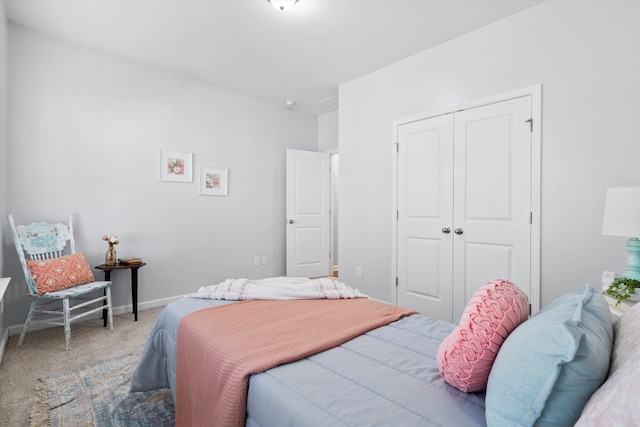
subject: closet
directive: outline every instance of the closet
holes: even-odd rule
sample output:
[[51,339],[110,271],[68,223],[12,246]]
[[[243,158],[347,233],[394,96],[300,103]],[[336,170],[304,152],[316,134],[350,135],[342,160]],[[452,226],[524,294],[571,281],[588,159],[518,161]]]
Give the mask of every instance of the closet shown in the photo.
[[419,116],[394,122],[396,153],[394,157],[395,189],[394,245],[395,301],[398,305],[411,308],[430,316],[457,323],[468,301],[478,288],[488,281],[498,278],[510,279],[538,304],[539,275],[532,269],[539,269],[539,143],[539,135],[534,144],[533,107],[534,101],[531,94],[520,96],[441,114]]

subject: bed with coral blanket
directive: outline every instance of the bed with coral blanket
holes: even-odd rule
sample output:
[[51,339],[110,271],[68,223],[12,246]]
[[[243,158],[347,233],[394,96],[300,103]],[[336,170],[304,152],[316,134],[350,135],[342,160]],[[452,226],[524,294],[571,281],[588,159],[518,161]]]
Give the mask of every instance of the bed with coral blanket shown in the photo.
[[[312,354],[299,354],[300,359],[283,363],[248,376],[238,417],[229,424],[217,415],[207,414],[208,406],[214,406],[222,400],[218,380],[207,378],[205,366],[208,356],[199,347],[185,359],[182,346],[186,342],[179,333],[187,318],[202,326],[199,333],[203,340],[215,340],[219,331],[210,330],[217,320],[207,320],[207,312],[237,318],[245,315],[233,312],[244,303],[209,298],[186,298],[169,304],[159,316],[152,330],[132,380],[132,392],[170,387],[177,405],[177,425],[245,425],[250,427],[285,426],[447,426],[574,425],[584,426],[607,425],[640,425],[640,412],[634,410],[640,383],[639,347],[637,337],[640,326],[640,305],[612,325],[607,305],[596,290],[588,288],[559,299],[510,333],[500,348],[490,374],[486,391],[465,392],[444,380],[436,360],[461,327],[421,315],[402,312],[399,319],[369,330],[354,337],[342,337],[340,344]],[[191,390],[186,405],[180,388],[185,376],[197,379],[202,385]],[[349,303],[363,295],[346,295],[343,307],[350,311]],[[317,317],[318,324],[334,314],[329,313]],[[236,348],[231,361],[243,351]],[[266,311],[282,310],[271,305]],[[296,301],[275,301],[284,305]],[[181,411],[189,413],[187,418],[182,418]]]
[[[421,426],[485,426],[483,393],[464,393],[441,381],[435,359],[439,344],[452,330],[454,325],[420,315],[401,311],[401,317],[381,327],[371,323],[367,333],[359,333],[353,338],[345,336],[341,344],[303,357],[298,360],[277,366],[249,377],[246,395],[246,413],[240,414],[242,421],[248,426],[402,425]],[[233,308],[245,304],[225,300],[187,298],[168,304],[156,321],[132,381],[133,392],[170,386],[177,405],[177,425],[221,425],[218,419],[208,423],[184,416],[183,412],[191,412],[194,407],[211,405],[211,390],[202,387],[191,395],[189,399],[199,399],[197,403],[190,402],[187,410],[179,388],[181,379],[176,379],[181,348],[177,350],[181,323],[191,315],[207,316],[220,308],[227,311],[226,315],[233,317]],[[316,318],[317,325],[331,327],[329,322],[337,310],[354,312],[354,304],[366,299],[325,300],[343,305],[338,308],[333,306],[327,314]],[[190,355],[189,364],[194,364],[192,372],[186,374],[192,380],[202,374],[196,351]],[[294,304],[301,301],[251,301],[258,304]],[[204,317],[198,317],[196,323],[212,325]],[[388,304],[366,300],[384,307],[396,308]],[[376,312],[378,305],[366,309]]]

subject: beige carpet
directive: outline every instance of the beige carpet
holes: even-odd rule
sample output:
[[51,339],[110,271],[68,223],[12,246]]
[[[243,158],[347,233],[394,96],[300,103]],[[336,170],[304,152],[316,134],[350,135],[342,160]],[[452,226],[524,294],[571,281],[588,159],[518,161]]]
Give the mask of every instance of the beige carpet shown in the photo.
[[71,325],[71,351],[65,351],[64,329],[60,326],[33,332],[27,332],[22,346],[16,347],[18,335],[11,336],[7,345],[0,368],[0,426],[17,427],[28,426],[31,407],[36,400],[35,391],[38,378],[79,368],[102,361],[132,353],[140,354],[152,326],[163,307],[138,311],[138,322],[134,322],[132,314],[114,316],[114,329],[102,328],[102,319],[76,323]]

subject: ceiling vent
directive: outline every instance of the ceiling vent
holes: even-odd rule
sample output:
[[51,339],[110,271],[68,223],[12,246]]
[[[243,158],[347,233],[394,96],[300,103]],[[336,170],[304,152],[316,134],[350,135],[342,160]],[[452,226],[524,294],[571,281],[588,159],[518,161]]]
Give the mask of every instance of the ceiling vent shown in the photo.
[[320,105],[326,107],[331,107],[337,104],[337,100],[331,97],[327,97],[329,98],[326,98],[317,102],[317,105]]

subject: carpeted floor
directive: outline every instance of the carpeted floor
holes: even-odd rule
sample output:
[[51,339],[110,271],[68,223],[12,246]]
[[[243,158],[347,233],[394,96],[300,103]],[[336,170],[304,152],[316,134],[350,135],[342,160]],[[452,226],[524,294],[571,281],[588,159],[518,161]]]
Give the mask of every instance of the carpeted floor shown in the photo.
[[39,377],[49,377],[96,364],[130,354],[140,355],[152,325],[163,307],[141,310],[138,314],[138,322],[134,322],[132,314],[114,316],[114,329],[103,328],[101,319],[71,324],[71,350],[66,352],[63,327],[56,327],[33,332],[27,332],[22,346],[16,347],[18,335],[11,336],[7,345],[0,368],[0,426],[20,427],[29,425],[29,415],[33,405],[37,400],[36,390]]

